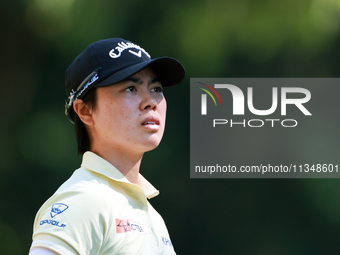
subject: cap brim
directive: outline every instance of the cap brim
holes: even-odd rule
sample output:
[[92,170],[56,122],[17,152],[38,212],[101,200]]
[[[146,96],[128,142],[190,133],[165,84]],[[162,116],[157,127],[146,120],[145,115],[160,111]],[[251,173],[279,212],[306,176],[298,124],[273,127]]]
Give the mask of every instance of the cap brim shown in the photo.
[[181,63],[175,59],[170,57],[161,57],[148,61],[136,64],[137,65],[130,66],[117,72],[116,72],[105,79],[101,81],[94,85],[94,87],[98,87],[111,85],[119,82],[131,76],[145,68],[150,67],[154,71],[161,83],[163,87],[176,85],[180,83],[184,79],[185,75],[185,70]]

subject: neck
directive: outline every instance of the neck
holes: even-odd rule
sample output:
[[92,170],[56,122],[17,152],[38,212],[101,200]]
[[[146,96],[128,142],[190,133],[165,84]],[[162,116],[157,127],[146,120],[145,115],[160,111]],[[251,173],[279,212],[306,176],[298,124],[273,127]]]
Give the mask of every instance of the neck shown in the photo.
[[101,150],[97,148],[91,148],[92,153],[93,152],[107,161],[117,168],[130,182],[135,184],[139,184],[139,174],[140,166],[143,155],[143,153],[138,153],[132,154],[131,151],[127,152],[120,148],[109,150]]

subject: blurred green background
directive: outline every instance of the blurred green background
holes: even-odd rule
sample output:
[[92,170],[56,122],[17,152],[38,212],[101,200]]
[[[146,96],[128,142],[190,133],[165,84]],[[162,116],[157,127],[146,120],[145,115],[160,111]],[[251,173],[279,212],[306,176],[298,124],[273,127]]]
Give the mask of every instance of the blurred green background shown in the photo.
[[[119,37],[130,40],[144,48],[154,57],[168,55],[180,60],[187,70],[187,76],[181,85],[164,90],[168,105],[167,127],[164,138],[158,149],[145,155],[140,172],[161,191],[160,195],[150,201],[166,221],[176,252],[182,254],[338,254],[340,250],[340,189],[339,180],[324,179],[282,180],[270,179],[256,180],[217,179],[207,180],[189,179],[189,77],[338,77],[340,53],[340,1],[336,0],[190,0],[138,1],[96,0],[15,0],[0,2],[1,32],[1,72],[0,179],[0,254],[27,254],[30,246],[34,216],[41,205],[72,173],[80,164],[81,158],[76,155],[76,144],[72,125],[64,115],[64,102],[66,95],[64,88],[64,72],[73,59],[91,43],[104,38]],[[330,136],[338,137],[338,129],[334,127]]]

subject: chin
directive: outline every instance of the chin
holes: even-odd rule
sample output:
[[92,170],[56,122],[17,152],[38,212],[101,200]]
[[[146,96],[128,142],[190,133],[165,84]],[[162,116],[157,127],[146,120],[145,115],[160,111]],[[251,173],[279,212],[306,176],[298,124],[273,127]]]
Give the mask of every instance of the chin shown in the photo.
[[156,148],[157,148],[161,141],[161,138],[155,137],[149,137],[149,138],[143,145],[145,152],[153,150]]
[[160,142],[153,144],[149,144],[146,146],[145,147],[145,152],[150,151],[151,151],[157,148],[160,143]]

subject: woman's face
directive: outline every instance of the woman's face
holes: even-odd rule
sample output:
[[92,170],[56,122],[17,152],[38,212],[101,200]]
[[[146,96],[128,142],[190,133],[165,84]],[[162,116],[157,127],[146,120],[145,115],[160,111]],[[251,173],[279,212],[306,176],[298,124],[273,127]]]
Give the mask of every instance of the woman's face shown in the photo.
[[128,79],[114,85],[97,88],[97,103],[95,108],[92,113],[93,123],[93,128],[91,134],[91,148],[94,143],[104,149],[109,149],[113,148],[133,152],[145,152],[153,149],[157,147],[161,140],[164,132],[166,113],[166,101],[162,91],[162,87],[155,74],[150,68],[145,68]]

